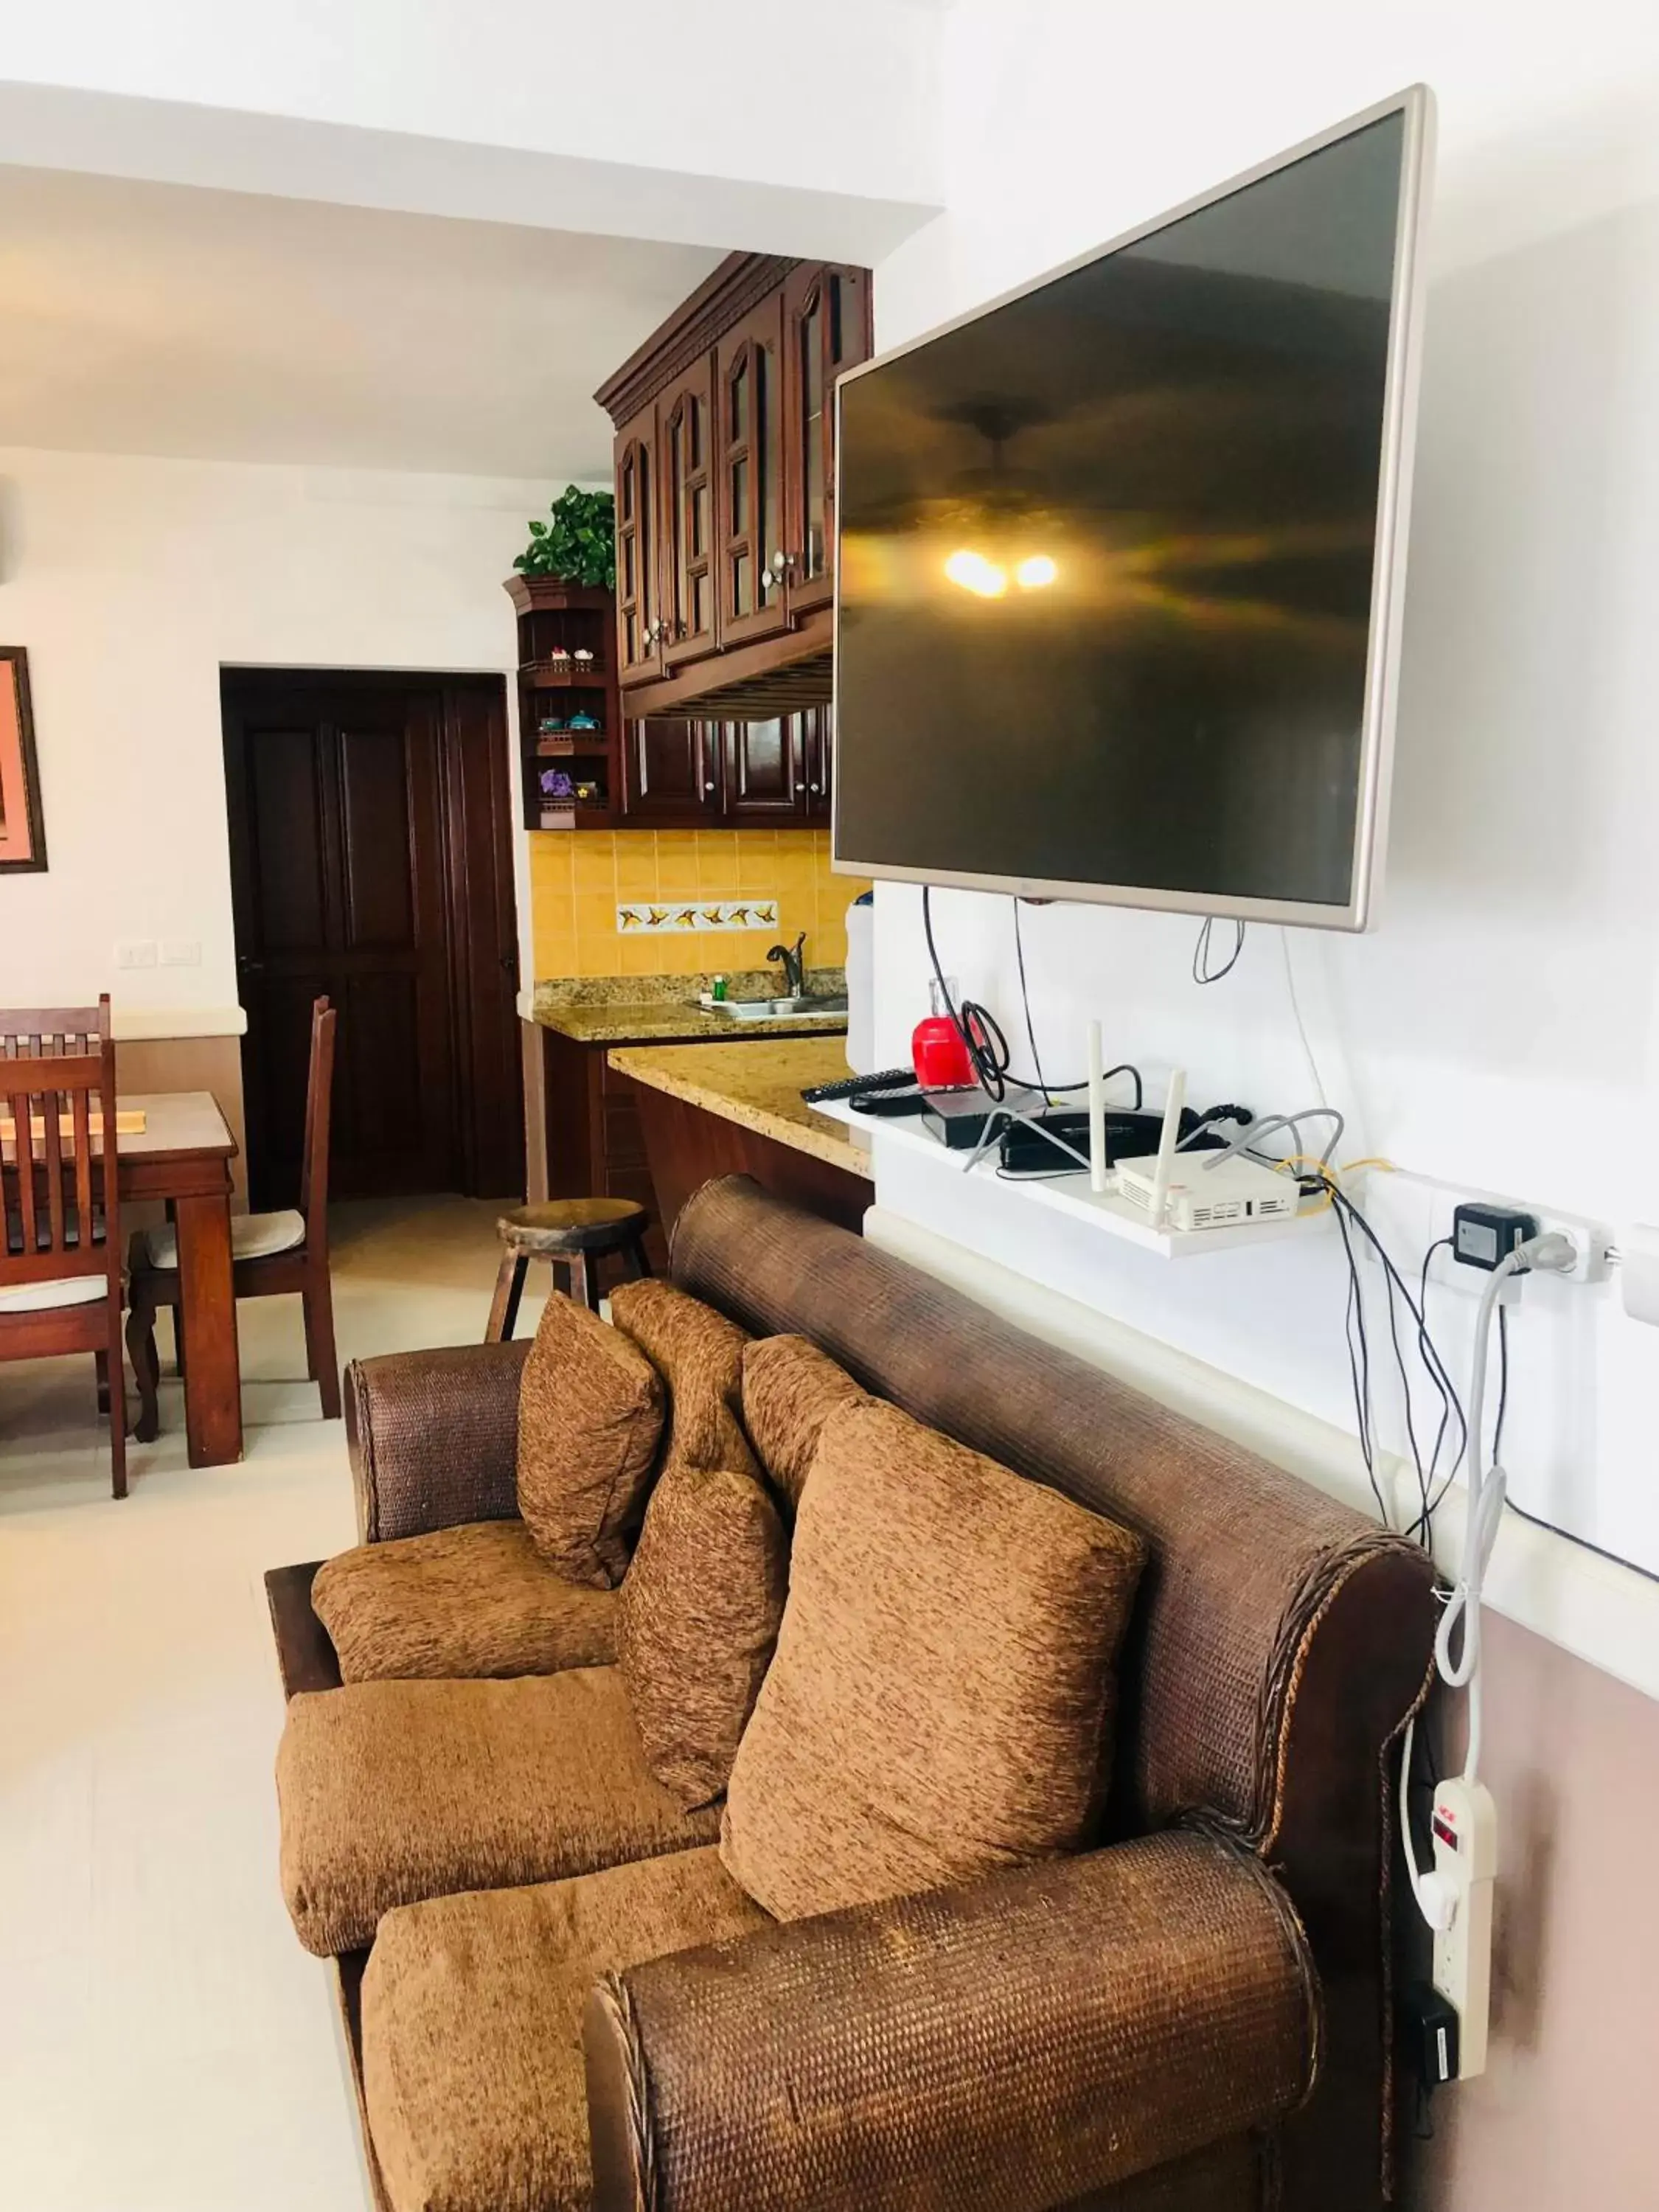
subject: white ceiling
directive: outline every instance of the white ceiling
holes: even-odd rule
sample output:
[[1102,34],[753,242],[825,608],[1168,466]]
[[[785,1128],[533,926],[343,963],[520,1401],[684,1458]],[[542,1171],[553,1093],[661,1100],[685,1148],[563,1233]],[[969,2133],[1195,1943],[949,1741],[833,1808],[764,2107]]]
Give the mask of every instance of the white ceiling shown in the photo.
[[0,444],[169,456],[605,481],[611,472],[611,430],[591,392],[709,271],[720,256],[702,248],[0,165]]

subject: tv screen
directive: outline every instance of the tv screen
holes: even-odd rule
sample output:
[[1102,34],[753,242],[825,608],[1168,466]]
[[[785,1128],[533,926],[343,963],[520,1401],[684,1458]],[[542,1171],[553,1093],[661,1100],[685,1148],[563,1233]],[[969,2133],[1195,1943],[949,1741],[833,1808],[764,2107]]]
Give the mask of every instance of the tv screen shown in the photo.
[[851,373],[840,384],[835,861],[848,872],[1214,914],[1364,927],[1386,790],[1412,398],[1412,278],[1429,100],[1420,88],[1250,178],[973,316]]

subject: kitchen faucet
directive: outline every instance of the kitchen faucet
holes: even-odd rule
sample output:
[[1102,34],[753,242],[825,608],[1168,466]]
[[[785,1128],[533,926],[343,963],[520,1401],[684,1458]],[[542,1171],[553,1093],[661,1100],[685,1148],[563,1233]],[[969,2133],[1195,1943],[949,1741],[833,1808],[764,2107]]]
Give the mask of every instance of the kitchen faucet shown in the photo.
[[804,930],[798,937],[793,947],[779,943],[770,948],[766,956],[769,962],[781,962],[785,981],[784,995],[798,999],[805,995],[804,950],[806,935]]

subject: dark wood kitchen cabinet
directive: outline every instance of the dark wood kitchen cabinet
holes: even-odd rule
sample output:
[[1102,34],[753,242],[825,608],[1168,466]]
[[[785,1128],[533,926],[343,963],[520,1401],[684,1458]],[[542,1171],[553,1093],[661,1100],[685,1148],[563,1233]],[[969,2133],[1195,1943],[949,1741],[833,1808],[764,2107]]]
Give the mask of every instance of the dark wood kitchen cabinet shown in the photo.
[[722,817],[719,726],[685,717],[659,717],[624,723],[623,757],[623,819],[626,825],[642,827],[717,826]]
[[831,757],[830,738],[830,709],[825,707],[763,720],[710,720],[695,717],[653,717],[623,722],[621,821],[625,827],[777,827],[826,822],[830,814]]
[[[626,710],[640,720],[694,714],[708,720],[771,722],[827,705],[831,692],[834,580],[835,383],[844,370],[868,358],[873,343],[869,271],[762,254],[732,254],[596,394],[616,425],[618,660]],[[746,762],[735,769],[746,790]]]

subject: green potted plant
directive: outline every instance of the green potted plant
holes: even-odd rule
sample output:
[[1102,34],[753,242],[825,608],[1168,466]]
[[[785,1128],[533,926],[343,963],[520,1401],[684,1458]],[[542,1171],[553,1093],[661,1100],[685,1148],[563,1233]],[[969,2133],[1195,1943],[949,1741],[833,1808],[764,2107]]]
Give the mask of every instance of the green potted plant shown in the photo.
[[514,563],[514,569],[526,577],[551,579],[592,588],[614,590],[616,572],[615,501],[611,491],[584,491],[572,484],[552,503],[548,521],[529,521],[530,544]]

